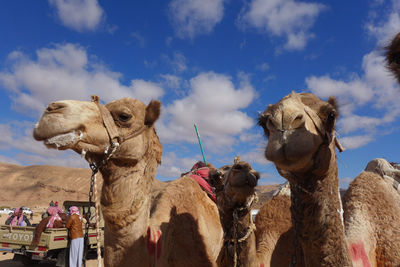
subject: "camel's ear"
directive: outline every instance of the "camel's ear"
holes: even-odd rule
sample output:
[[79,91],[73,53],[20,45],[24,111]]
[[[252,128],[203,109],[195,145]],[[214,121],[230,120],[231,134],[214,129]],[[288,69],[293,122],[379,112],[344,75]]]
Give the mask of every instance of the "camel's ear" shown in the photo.
[[268,118],[268,114],[267,116],[265,113],[260,113],[258,116],[258,125],[262,127],[264,130],[266,136],[268,137],[269,135],[269,131],[267,127],[266,126]]
[[161,108],[161,102],[156,100],[152,100],[148,105],[146,108],[145,123],[145,125],[150,126],[152,126],[159,117],[160,116]]
[[328,103],[332,105],[338,115],[338,108],[339,110],[338,105],[336,98],[334,96],[330,96],[328,100]]
[[214,187],[216,192],[218,192],[222,191],[224,186],[223,185],[223,173],[220,171],[216,169],[211,169],[209,173],[209,180],[210,184]]

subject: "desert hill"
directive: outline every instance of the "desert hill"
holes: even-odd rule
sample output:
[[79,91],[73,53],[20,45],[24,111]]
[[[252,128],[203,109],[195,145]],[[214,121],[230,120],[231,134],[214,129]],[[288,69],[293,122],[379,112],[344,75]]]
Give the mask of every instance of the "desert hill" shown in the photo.
[[90,169],[83,169],[44,165],[38,166],[24,166],[2,163],[0,163],[0,205],[14,207],[22,205],[30,207],[47,206],[51,200],[58,201],[61,203],[65,200],[87,200],[91,173]]
[[[87,201],[90,182],[91,171],[88,169],[74,168],[55,166],[44,165],[24,166],[2,163],[0,161],[0,206],[16,207],[21,205],[33,208],[38,207],[46,207],[52,199],[61,203],[65,200],[72,200]],[[258,206],[270,198],[279,185],[257,186],[259,198]],[[98,189],[100,190],[102,180],[100,174],[98,177]]]

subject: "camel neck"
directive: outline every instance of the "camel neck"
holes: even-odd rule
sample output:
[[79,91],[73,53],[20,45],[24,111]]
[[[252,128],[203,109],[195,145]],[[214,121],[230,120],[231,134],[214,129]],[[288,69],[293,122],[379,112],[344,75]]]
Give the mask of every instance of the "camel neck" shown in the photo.
[[[302,247],[305,261],[307,266],[351,266],[351,263],[348,252],[345,235],[342,216],[342,210],[338,184],[338,176],[336,160],[336,155],[333,154],[326,172],[316,175],[315,172],[302,174],[295,174],[290,181],[292,205],[292,220],[294,224],[298,240]],[[295,181],[302,181],[301,185]]]
[[152,186],[157,167],[157,161],[149,157],[144,157],[141,161],[130,164],[118,162],[112,160],[108,162],[107,166],[101,169],[101,172],[104,180],[103,184],[101,202],[104,218],[110,230],[115,229],[115,231],[129,226],[132,227],[139,233],[146,232],[148,224],[151,200],[151,196]]
[[[226,207],[220,210],[220,215],[221,221],[224,231],[224,246],[220,255],[220,262],[219,266],[227,267],[230,266],[252,266],[255,261],[256,249],[254,227],[255,229],[251,216],[250,207],[240,211],[236,211],[237,216],[234,215],[235,211],[234,207]],[[234,251],[229,251],[233,248]],[[235,255],[236,253],[236,263],[235,260]]]

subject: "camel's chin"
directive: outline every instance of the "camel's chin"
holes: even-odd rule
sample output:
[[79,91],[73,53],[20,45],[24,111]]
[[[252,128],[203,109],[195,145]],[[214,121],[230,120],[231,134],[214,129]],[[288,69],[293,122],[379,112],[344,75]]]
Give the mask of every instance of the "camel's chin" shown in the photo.
[[309,167],[310,163],[312,160],[311,156],[307,154],[307,155],[295,157],[284,157],[286,156],[280,157],[275,157],[273,161],[272,161],[276,166],[278,168],[285,171],[294,172],[302,172],[306,171]]

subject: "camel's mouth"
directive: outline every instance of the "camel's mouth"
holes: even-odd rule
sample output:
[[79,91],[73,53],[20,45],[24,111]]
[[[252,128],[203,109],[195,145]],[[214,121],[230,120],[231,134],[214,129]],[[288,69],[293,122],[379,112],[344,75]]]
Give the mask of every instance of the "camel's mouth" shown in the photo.
[[75,131],[75,130],[70,132],[56,135],[52,137],[43,140],[45,145],[48,147],[63,150],[61,149],[66,149],[77,143],[78,141],[82,139],[83,135],[84,134],[80,131]]
[[230,185],[233,187],[239,188],[243,188],[245,190],[251,189],[257,186],[257,182],[260,177],[259,173],[253,170],[236,170],[235,167],[232,171],[234,178],[229,181]]

